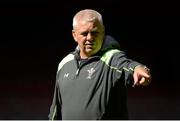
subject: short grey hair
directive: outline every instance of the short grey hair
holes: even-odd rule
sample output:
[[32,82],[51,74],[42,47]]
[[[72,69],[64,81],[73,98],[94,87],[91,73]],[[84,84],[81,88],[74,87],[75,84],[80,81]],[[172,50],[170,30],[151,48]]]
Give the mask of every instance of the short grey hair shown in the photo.
[[102,26],[104,26],[103,23],[102,15],[98,12],[94,10],[90,9],[86,9],[82,10],[75,14],[75,16],[73,18],[73,29],[75,29],[79,21],[91,22],[95,20],[98,20]]

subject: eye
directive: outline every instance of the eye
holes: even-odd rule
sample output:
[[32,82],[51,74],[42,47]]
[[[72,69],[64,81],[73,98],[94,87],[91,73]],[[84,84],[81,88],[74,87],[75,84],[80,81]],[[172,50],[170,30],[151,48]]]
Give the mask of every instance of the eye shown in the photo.
[[82,32],[81,35],[83,36],[87,36],[88,34],[88,32]]
[[99,32],[97,31],[93,31],[92,34],[95,35],[99,34]]

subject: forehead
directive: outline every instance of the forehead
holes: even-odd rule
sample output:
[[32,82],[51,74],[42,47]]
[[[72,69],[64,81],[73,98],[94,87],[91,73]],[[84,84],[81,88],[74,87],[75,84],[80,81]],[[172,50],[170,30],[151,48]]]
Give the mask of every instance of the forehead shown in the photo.
[[102,26],[99,21],[93,21],[89,22],[85,21],[82,21],[78,23],[76,27],[76,30],[84,31],[83,30],[85,31],[88,30],[97,30],[102,29]]

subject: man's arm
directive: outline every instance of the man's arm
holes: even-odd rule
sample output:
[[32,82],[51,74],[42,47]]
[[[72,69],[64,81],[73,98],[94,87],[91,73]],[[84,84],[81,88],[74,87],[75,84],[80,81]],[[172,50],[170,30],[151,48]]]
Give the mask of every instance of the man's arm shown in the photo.
[[48,116],[49,120],[53,120],[51,121],[56,120],[61,120],[62,119],[61,114],[61,101],[59,93],[59,90],[57,82],[56,83],[54,93],[53,101],[51,107],[50,108],[50,112]]

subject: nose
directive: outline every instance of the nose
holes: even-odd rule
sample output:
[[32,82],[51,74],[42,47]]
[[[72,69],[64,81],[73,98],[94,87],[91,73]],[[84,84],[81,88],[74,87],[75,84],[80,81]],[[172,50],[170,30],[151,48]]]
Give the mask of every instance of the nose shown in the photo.
[[91,32],[90,31],[87,35],[87,40],[89,41],[93,41],[93,36]]

